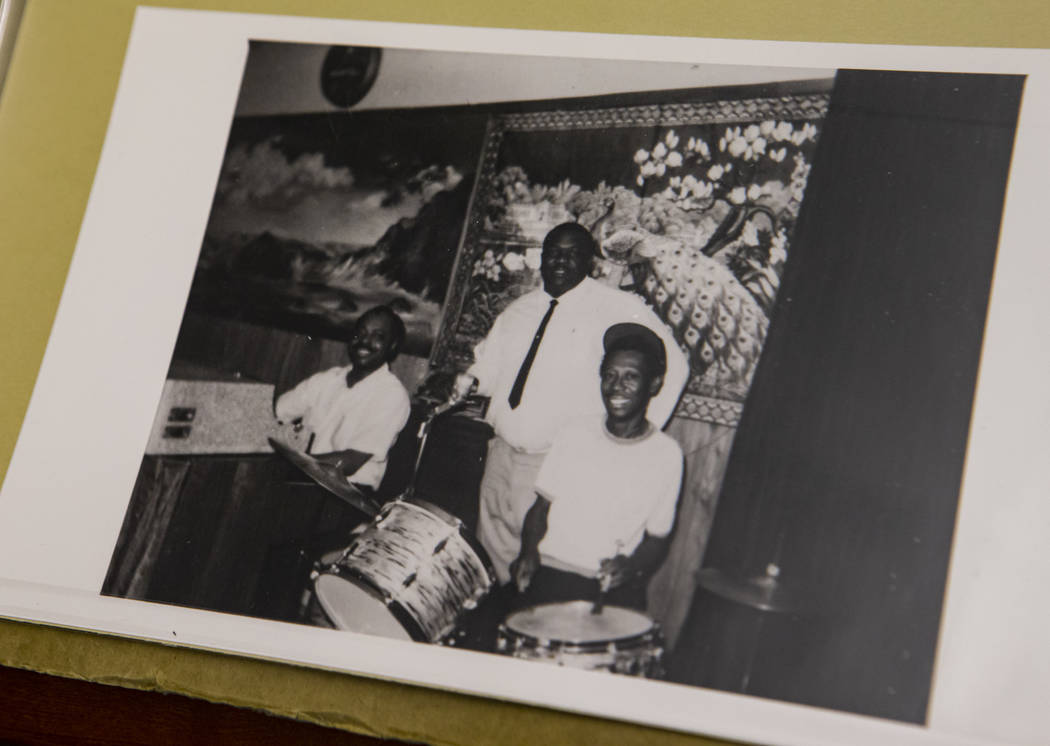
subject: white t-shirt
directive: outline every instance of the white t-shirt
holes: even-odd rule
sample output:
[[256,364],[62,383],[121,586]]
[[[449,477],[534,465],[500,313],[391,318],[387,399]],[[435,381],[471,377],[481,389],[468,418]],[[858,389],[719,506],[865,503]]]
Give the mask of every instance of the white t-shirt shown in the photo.
[[353,365],[334,367],[311,376],[278,398],[274,409],[279,420],[286,421],[302,418],[304,428],[313,434],[310,452],[320,454],[351,449],[372,455],[371,459],[359,468],[349,479],[355,483],[375,488],[380,484],[386,468],[388,451],[407,422],[410,411],[409,395],[399,380],[385,364],[351,387],[347,386],[346,377]]
[[601,561],[619,554],[630,555],[638,546],[646,532],[654,536],[665,536],[672,530],[683,471],[683,458],[679,443],[652,425],[647,435],[633,439],[619,438],[606,431],[604,415],[576,420],[559,431],[541,468],[535,484],[536,492],[550,501],[547,531],[539,546],[542,561],[553,566],[567,566],[592,573],[597,573]]
[[604,354],[603,335],[611,325],[630,321],[649,327],[663,340],[667,357],[667,370],[661,391],[651,400],[647,417],[661,427],[667,422],[678,400],[689,373],[688,362],[669,329],[637,294],[612,288],[586,277],[580,284],[560,296],[531,367],[519,407],[511,410],[507,398],[538,328],[553,298],[541,288],[516,299],[499,315],[485,338],[475,348],[475,363],[469,371],[479,379],[479,393],[492,397],[486,418],[493,426],[497,435],[519,451],[544,453],[563,424],[580,416],[604,414],[599,387],[599,365]]

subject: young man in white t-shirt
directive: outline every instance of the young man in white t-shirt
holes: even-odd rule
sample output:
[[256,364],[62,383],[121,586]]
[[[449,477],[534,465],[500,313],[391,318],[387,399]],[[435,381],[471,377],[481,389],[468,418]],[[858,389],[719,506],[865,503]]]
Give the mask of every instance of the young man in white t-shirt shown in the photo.
[[574,421],[559,431],[535,482],[536,500],[526,515],[522,530],[522,550],[509,570],[520,595],[512,604],[517,607],[577,599],[596,599],[601,591],[609,604],[644,609],[647,579],[664,556],[673,524],[681,482],[683,458],[679,445],[645,418],[649,400],[660,391],[666,367],[666,351],[660,338],[645,326],[623,322],[608,328],[603,339],[605,354],[600,366],[600,388],[606,414]]

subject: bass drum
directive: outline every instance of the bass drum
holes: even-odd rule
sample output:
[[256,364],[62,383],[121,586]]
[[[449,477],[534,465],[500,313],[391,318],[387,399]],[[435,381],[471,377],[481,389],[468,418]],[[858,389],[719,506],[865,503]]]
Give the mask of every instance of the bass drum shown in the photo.
[[602,671],[652,678],[662,676],[662,639],[658,626],[646,614],[626,608],[607,606],[599,613],[592,613],[593,604],[586,600],[535,606],[511,614],[500,627],[496,651],[518,658],[541,661],[580,669]]
[[458,519],[434,505],[414,499],[388,502],[369,525],[354,538],[335,562],[321,567],[314,575],[315,596],[328,619],[339,629],[401,639],[436,643],[450,635],[465,612],[475,607],[497,580],[484,549],[466,532]]

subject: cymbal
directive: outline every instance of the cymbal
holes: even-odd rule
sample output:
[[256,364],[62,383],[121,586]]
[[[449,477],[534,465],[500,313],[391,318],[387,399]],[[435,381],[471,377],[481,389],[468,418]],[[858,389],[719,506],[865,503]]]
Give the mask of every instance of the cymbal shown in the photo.
[[375,516],[380,508],[359,489],[350,484],[340,470],[334,466],[323,462],[303,452],[297,450],[271,436],[268,440],[274,450],[308,476],[320,486],[370,517]]
[[698,585],[713,594],[725,599],[762,611],[789,613],[799,611],[799,599],[787,592],[775,574],[764,574],[741,579],[730,575],[722,570],[715,568],[705,568],[700,571],[698,578]]

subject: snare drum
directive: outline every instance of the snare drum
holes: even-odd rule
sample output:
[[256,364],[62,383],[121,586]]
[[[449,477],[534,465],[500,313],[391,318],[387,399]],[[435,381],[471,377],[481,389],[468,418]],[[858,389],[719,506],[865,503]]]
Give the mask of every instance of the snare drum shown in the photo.
[[653,678],[661,675],[662,639],[657,625],[645,614],[627,608],[606,606],[599,614],[592,614],[592,603],[586,600],[535,606],[511,614],[499,628],[497,651],[518,658],[542,661],[585,670],[601,670],[624,674]]
[[370,525],[357,535],[334,563],[323,567],[315,573],[314,588],[318,602],[335,628],[408,640],[437,642],[451,634],[463,613],[475,607],[497,580],[484,551],[465,530],[458,519],[433,505],[417,500],[399,500],[386,504]]

